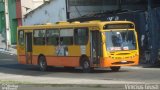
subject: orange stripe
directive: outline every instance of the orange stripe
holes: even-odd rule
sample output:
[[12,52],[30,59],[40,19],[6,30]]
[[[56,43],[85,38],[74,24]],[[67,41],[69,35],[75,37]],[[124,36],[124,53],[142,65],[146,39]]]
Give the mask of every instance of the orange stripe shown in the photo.
[[[75,57],[71,56],[73,57],[69,56],[70,57],[66,56],[67,57],[63,56],[46,56],[47,65],[50,66],[65,66],[76,67],[80,66],[79,63],[79,57]],[[26,59],[25,55],[19,55],[19,63],[22,64],[26,64]],[[32,63],[33,65],[37,65],[38,63],[38,55],[33,55],[32,58]]]
[[21,64],[26,64],[26,56],[19,55],[18,58],[18,62]]
[[32,56],[32,64],[34,65],[38,65],[38,55],[36,56]]
[[[45,55],[45,57],[80,57],[78,56],[59,56],[49,55]],[[33,56],[37,56],[38,57],[40,55],[31,55]],[[18,55],[21,56],[27,56],[25,55]]]
[[78,67],[79,65],[79,57],[46,57],[47,63],[49,66],[65,66]]

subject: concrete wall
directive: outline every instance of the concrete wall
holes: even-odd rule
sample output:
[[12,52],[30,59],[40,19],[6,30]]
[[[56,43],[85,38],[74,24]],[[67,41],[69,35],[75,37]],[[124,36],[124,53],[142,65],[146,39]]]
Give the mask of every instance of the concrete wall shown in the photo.
[[43,24],[56,22],[61,21],[66,21],[66,5],[65,0],[51,0],[51,1],[44,4],[38,8],[32,11],[28,14],[26,15],[23,21],[23,25],[28,25],[39,24]]

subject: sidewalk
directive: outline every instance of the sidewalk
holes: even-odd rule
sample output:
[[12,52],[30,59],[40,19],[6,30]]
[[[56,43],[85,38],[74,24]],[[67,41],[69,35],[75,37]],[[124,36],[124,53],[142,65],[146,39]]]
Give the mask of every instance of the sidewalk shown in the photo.
[[55,77],[48,77],[36,76],[20,75],[12,74],[0,73],[0,83],[7,81],[19,82],[31,84],[78,84],[82,85],[87,84],[98,84],[96,85],[103,84],[141,84],[143,83],[144,84],[148,82],[139,81],[135,81],[123,80],[105,80],[95,79],[91,79],[75,78],[71,78]]

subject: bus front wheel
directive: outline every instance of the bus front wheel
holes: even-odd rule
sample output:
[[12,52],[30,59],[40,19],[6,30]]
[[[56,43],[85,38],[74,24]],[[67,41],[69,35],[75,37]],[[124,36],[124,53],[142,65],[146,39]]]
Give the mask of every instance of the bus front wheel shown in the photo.
[[121,67],[120,66],[116,66],[114,67],[110,67],[112,71],[116,72],[120,70]]
[[47,69],[47,64],[46,60],[44,56],[40,56],[39,59],[39,67],[41,71],[46,71]]

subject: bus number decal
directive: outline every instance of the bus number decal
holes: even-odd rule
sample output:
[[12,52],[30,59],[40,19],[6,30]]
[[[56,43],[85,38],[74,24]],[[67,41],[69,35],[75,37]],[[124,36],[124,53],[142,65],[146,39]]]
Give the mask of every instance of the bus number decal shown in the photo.
[[63,45],[64,46],[58,46],[56,49],[56,55],[59,56],[68,56],[68,47]]

